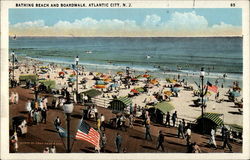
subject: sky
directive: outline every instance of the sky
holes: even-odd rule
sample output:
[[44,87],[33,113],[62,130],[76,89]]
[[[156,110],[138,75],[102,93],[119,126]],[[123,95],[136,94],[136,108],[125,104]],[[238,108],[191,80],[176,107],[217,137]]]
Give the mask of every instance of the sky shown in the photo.
[[145,37],[160,37],[199,36],[242,36],[242,10],[237,8],[231,9],[227,8],[195,9],[170,9],[122,8],[123,9],[115,8],[111,9],[99,8],[75,8],[73,9],[69,8],[57,9],[53,8],[47,9],[40,9],[35,8],[31,9],[9,9],[9,21],[10,35],[29,36],[65,36],[104,37]]

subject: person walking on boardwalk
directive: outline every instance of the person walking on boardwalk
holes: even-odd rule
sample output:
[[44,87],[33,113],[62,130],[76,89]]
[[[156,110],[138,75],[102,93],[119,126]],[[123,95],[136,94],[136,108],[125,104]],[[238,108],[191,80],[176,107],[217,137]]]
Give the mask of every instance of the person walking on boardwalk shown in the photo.
[[191,141],[191,132],[192,132],[190,128],[189,126],[186,132],[186,139],[187,145],[190,145]]
[[209,140],[209,144],[211,148],[211,146],[215,147],[216,150],[217,148],[217,146],[215,138],[215,130],[213,127],[211,130],[211,136]]
[[100,135],[102,135],[101,138],[101,142],[100,149],[101,147],[100,151],[102,152],[105,152],[105,145],[106,147],[107,139],[105,133],[104,132]]
[[180,138],[180,133],[182,137],[184,139],[185,139],[184,130],[184,129],[182,121],[179,121],[178,132],[178,138]]
[[121,149],[122,142],[122,138],[120,134],[118,132],[115,140],[116,150],[117,153],[120,153]]
[[41,122],[46,124],[47,112],[47,110],[44,106],[43,109],[41,111],[41,115],[42,117]]
[[157,141],[158,144],[156,149],[158,150],[161,146],[162,151],[164,152],[165,151],[164,148],[163,144],[164,142],[164,136],[162,132],[163,131],[159,131],[159,135]]
[[175,123],[177,118],[177,111],[175,111],[172,115],[173,127],[175,127]]
[[167,112],[166,119],[166,126],[170,126],[170,114],[171,113]]
[[61,121],[58,116],[57,117],[54,122],[54,124],[57,130],[59,129],[57,128],[61,125]]
[[232,147],[229,143],[230,133],[228,130],[228,129],[225,128],[224,136],[223,149],[224,149],[227,145],[229,149],[232,153]]
[[149,136],[149,137],[152,142],[152,138],[150,132],[150,121],[151,120],[147,119],[145,125],[146,130],[145,137],[146,141],[148,136]]

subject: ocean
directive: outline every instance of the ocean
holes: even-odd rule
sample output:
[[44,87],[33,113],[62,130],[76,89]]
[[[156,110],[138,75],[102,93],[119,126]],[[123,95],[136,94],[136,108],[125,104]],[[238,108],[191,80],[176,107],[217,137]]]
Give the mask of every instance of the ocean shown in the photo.
[[215,81],[215,79],[222,79],[223,74],[227,74],[227,81],[242,81],[243,67],[242,38],[240,37],[186,37],[123,37],[17,37],[17,40],[9,39],[10,53],[13,49],[17,55],[17,56],[37,59],[46,62],[55,62],[67,65],[73,64],[75,56],[79,56],[80,62],[87,70],[94,71],[114,72],[120,70],[125,70],[126,66],[136,71],[142,73],[146,71],[152,74],[163,78],[170,77],[174,77],[178,74],[187,79],[198,79],[201,67],[204,67],[206,74],[206,78],[211,81]]

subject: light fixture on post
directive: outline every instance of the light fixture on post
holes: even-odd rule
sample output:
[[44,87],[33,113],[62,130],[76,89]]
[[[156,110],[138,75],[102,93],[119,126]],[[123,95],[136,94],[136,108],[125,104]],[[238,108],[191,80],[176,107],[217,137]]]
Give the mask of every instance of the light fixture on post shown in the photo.
[[79,75],[78,70],[79,57],[77,55],[75,59],[75,63],[76,67],[75,65],[76,69],[76,73],[77,71],[76,76],[76,100],[78,103],[79,98],[78,91],[78,73]]
[[204,117],[203,119],[204,111],[204,80],[205,72],[203,67],[202,67],[200,72],[201,84],[202,82],[201,88],[202,86],[200,97],[201,95],[201,111],[202,113],[201,112],[202,116],[202,133],[204,133]]
[[71,114],[73,111],[74,107],[73,103],[70,102],[70,100],[66,100],[68,101],[63,105],[63,110],[66,115],[67,125],[67,153],[70,153],[71,152],[70,145],[70,118]]

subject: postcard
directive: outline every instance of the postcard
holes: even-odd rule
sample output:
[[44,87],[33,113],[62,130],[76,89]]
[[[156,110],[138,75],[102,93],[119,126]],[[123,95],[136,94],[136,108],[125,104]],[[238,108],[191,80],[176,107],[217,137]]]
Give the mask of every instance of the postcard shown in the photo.
[[1,155],[1,159],[70,159],[116,159],[242,159],[249,159],[249,1],[202,1],[198,0],[188,1],[51,1],[1,1]]

